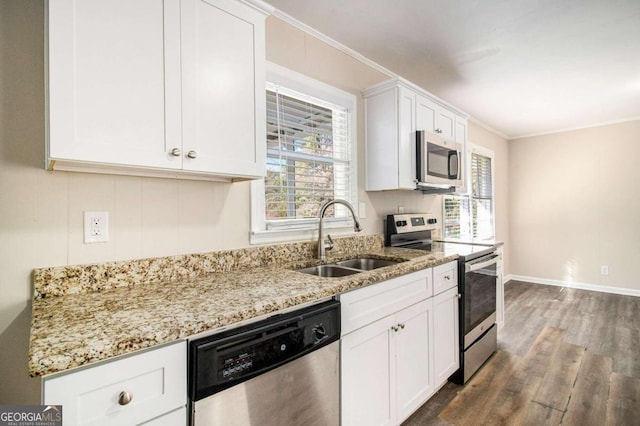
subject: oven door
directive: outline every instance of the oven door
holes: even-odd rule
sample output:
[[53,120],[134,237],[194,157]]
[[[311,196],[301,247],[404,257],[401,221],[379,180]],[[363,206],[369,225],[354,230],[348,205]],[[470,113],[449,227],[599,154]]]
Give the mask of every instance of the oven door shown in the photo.
[[464,264],[465,269],[463,289],[462,289],[464,301],[464,348],[467,348],[495,323],[496,317],[496,300],[497,268],[498,254],[492,253]]

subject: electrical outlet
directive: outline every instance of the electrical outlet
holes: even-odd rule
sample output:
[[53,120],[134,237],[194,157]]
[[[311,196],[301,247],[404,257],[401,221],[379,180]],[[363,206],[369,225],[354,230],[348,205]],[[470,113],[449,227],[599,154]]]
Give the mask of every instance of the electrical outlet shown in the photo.
[[601,275],[607,275],[609,274],[609,270],[607,265],[603,265],[600,267],[601,271]]
[[404,214],[405,212],[405,207],[403,206],[398,206],[398,213],[400,214]]
[[94,212],[84,211],[84,243],[86,244],[90,243],[105,242],[109,241],[108,230],[108,212]]

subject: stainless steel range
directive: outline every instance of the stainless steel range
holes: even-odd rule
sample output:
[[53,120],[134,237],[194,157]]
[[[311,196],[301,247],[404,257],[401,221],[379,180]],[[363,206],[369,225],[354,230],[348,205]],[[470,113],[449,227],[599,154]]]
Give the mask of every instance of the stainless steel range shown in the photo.
[[433,215],[426,213],[410,214],[388,215],[385,224],[385,244],[389,246],[431,251],[440,251],[447,255],[459,254],[458,269],[460,301],[459,307],[460,323],[459,339],[460,343],[460,369],[451,376],[450,380],[459,384],[465,383],[497,349],[496,303],[497,269],[498,256],[495,246],[468,244],[454,242],[432,241],[431,232],[437,228],[437,220]]

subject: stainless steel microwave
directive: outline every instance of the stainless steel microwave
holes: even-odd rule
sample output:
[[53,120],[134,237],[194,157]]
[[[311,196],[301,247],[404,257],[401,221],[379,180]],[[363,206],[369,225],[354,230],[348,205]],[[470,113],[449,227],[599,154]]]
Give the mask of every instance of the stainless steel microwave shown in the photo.
[[423,131],[416,131],[416,158],[417,184],[420,189],[428,189],[432,188],[453,191],[457,187],[462,185],[462,145],[450,140],[445,139],[438,135]]

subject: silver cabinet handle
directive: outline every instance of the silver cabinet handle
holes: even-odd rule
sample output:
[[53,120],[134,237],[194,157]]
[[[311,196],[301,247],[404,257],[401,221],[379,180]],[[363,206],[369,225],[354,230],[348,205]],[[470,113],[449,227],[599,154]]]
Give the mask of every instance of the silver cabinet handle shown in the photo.
[[192,150],[191,150],[187,153],[187,157],[193,159],[194,159],[198,156],[197,155],[196,151]]
[[447,280],[450,280],[452,278],[448,275],[446,275],[443,277]]
[[171,151],[171,155],[175,156],[177,157],[181,155],[181,150],[178,148],[173,148]]
[[457,298],[460,299],[462,298],[462,294],[457,294]]
[[128,404],[132,401],[133,397],[134,396],[130,393],[125,391],[121,391],[118,397],[118,404],[122,406],[124,406]]

